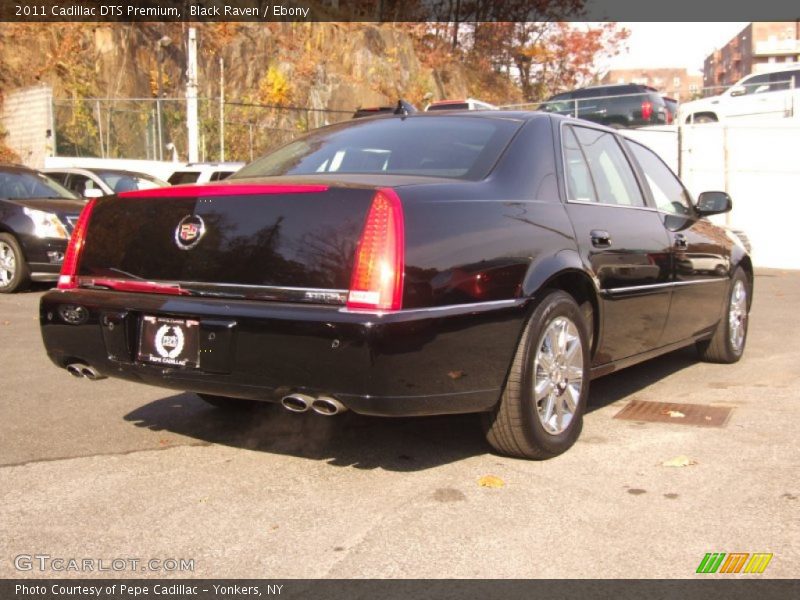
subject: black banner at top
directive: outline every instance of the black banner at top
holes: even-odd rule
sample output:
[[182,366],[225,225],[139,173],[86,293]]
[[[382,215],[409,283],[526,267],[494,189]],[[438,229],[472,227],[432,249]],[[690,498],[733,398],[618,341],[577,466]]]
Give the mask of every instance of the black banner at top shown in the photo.
[[265,0],[0,0],[0,22],[62,22],[66,21],[101,22],[187,22],[232,21],[267,22],[284,21],[311,22],[340,21],[406,22],[571,21],[799,21],[800,5],[796,0],[670,0],[662,2],[639,2],[631,0],[304,0],[297,1]]

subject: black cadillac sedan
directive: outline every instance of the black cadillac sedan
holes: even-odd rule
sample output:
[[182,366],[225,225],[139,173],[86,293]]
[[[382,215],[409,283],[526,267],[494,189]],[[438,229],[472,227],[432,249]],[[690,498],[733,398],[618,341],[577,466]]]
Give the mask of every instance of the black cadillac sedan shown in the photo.
[[744,352],[753,286],[752,262],[738,239],[705,218],[731,209],[731,199],[723,192],[702,193],[696,203],[679,180],[652,150],[598,124],[537,112],[474,111],[375,117],[319,129],[248,165],[226,182],[131,192],[90,201],[76,225],[57,289],[42,297],[40,318],[46,350],[54,363],[78,377],[111,376],[196,393],[216,407],[235,408],[258,402],[280,402],[288,411],[334,415],[349,410],[366,415],[403,416],[482,412],[487,440],[499,453],[541,459],[566,451],[578,437],[592,379],[684,346],[695,345],[703,359],[732,364]]
[[57,183],[38,172],[21,166],[0,165],[0,293],[7,293],[23,290],[33,281],[56,281],[61,268],[72,228],[84,206],[84,202]]

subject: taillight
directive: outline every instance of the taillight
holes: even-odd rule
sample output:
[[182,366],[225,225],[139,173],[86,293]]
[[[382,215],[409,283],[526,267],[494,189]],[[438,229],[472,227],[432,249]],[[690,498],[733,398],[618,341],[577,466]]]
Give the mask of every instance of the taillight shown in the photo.
[[653,110],[653,106],[651,102],[646,100],[642,102],[641,108],[642,110],[642,119],[649,121],[651,118]]
[[84,207],[81,213],[73,231],[68,245],[58,282],[57,289],[73,289],[77,287],[77,276],[80,257],[84,246],[89,222],[96,200],[92,198]]
[[373,199],[356,252],[355,261],[347,303],[348,309],[397,310],[402,307],[403,279],[404,275],[404,232],[403,211],[400,199],[391,188],[378,189]]
[[666,124],[672,124],[673,120],[673,116],[671,111],[670,110],[666,110]]

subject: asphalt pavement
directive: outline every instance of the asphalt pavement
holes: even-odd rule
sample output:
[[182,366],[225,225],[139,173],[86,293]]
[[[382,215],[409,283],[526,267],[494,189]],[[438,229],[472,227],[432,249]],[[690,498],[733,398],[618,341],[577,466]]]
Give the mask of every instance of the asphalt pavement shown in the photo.
[[[797,439],[800,422],[800,318],[800,272],[765,270],[758,274],[747,350],[741,362],[733,366],[699,363],[692,349],[682,350],[594,381],[581,440],[564,455],[541,463],[494,456],[483,440],[477,415],[392,420],[345,414],[330,419],[312,414],[294,415],[272,405],[247,415],[231,415],[205,405],[197,396],[111,379],[95,382],[75,379],[48,362],[38,331],[37,308],[42,289],[0,297],[0,577],[87,577],[98,572],[40,570],[20,556],[103,561],[139,561],[134,570],[107,571],[100,576],[312,578],[543,577],[547,578],[692,577],[706,552],[773,553],[763,577],[796,577],[800,570],[800,456]],[[717,428],[613,419],[632,400],[690,403],[733,408],[726,426]],[[478,484],[489,474],[498,488]],[[174,570],[171,560],[192,565]]]

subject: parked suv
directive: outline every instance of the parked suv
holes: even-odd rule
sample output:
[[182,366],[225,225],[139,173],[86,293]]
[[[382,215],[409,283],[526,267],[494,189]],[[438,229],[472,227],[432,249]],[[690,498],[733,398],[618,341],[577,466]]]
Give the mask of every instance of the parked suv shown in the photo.
[[797,115],[800,110],[800,65],[794,63],[792,66],[767,73],[756,74],[745,77],[720,95],[689,102],[681,106],[681,120],[686,123],[701,123],[716,122],[734,118],[780,118]]
[[617,128],[664,124],[668,122],[668,111],[663,98],[655,88],[637,84],[612,85],[588,87],[554,95],[538,108],[543,111],[576,117]]
[[168,184],[175,185],[214,182],[223,180],[229,177],[241,168],[245,164],[241,162],[234,162],[232,163],[189,163],[185,166],[175,171],[168,179]]

